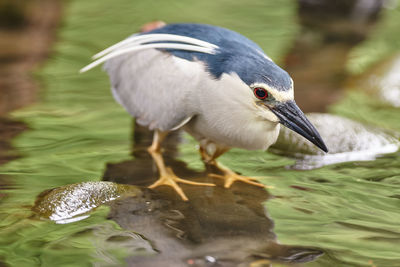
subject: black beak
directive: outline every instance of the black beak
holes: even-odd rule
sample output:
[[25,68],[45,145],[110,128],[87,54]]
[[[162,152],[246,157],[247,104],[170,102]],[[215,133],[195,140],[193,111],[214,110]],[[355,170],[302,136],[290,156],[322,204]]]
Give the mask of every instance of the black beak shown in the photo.
[[319,148],[325,152],[329,152],[317,130],[315,128],[309,121],[304,114],[299,108],[294,101],[288,101],[283,103],[275,105],[274,107],[270,108],[273,113],[280,119],[280,123],[299,134],[304,137]]

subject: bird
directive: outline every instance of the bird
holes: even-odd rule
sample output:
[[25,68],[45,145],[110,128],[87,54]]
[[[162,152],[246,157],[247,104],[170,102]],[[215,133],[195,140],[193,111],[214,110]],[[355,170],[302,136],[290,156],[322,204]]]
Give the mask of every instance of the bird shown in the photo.
[[153,188],[164,185],[172,187],[184,201],[189,200],[178,183],[203,186],[216,186],[212,183],[200,183],[179,178],[164,162],[161,149],[162,141],[172,131],[183,129],[198,141],[201,158],[205,165],[216,167],[221,174],[213,174],[212,177],[224,179],[224,188],[229,188],[233,183],[238,181],[262,187],[269,187],[258,182],[255,178],[243,176],[217,162],[217,158],[234,147],[249,150],[265,150],[277,140],[281,125],[290,129],[304,137],[324,152],[328,150],[318,131],[309,121],[294,100],[294,83],[289,74],[275,63],[255,42],[236,32],[219,26],[190,23],[174,23],[146,32],[134,34],[93,56],[93,62],[79,71],[85,72],[103,63],[104,69],[109,75],[113,96],[139,124],[154,132],[152,144],[148,149],[156,164],[160,178],[148,188]]

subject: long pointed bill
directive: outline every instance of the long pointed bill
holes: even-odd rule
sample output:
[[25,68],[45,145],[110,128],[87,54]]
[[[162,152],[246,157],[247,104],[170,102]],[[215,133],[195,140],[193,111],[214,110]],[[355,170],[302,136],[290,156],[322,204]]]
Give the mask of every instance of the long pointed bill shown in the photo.
[[273,113],[280,119],[280,123],[299,134],[304,137],[319,148],[325,152],[329,152],[317,130],[315,128],[309,121],[304,114],[299,108],[294,101],[288,101],[283,103],[282,103],[270,108]]

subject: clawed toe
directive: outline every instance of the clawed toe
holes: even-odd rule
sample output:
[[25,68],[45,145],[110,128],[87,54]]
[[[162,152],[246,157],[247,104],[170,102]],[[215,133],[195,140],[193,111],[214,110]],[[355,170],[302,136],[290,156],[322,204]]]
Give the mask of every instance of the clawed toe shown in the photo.
[[172,187],[180,196],[184,201],[188,201],[187,197],[180,186],[176,183],[182,183],[191,185],[202,186],[215,186],[215,184],[209,183],[203,183],[195,182],[183,179],[180,178],[175,175],[170,168],[166,168],[167,172],[167,173],[161,176],[156,182],[149,186],[149,188],[153,189],[153,188],[164,185]]
[[216,178],[223,179],[225,180],[224,185],[225,188],[230,188],[233,183],[237,181],[239,181],[256,186],[264,188],[273,188],[273,186],[271,186],[265,185],[255,181],[253,180],[257,180],[255,178],[242,176],[233,172],[227,172],[222,175],[214,174],[210,174],[211,177]]

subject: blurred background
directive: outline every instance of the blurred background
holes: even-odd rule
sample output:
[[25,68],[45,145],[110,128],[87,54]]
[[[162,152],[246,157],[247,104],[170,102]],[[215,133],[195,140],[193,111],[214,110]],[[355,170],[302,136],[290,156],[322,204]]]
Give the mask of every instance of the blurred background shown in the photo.
[[[82,265],[109,266],[133,265],[138,266],[239,266],[293,266],[400,266],[400,249],[397,245],[400,239],[400,156],[399,152],[400,112],[400,8],[397,0],[254,0],[244,1],[114,0],[59,1],[55,0],[0,0],[0,266],[78,266]],[[79,69],[89,63],[92,55],[138,31],[146,24],[154,21],[207,23],[232,29],[256,41],[276,63],[289,72],[294,81],[296,102],[312,118],[331,149],[331,154],[321,155],[300,139],[283,131],[276,146],[268,152],[233,149],[220,160],[234,170],[247,175],[260,177],[260,181],[276,187],[267,193],[245,187],[236,187],[232,194],[219,189],[212,193],[183,188],[194,202],[181,206],[169,191],[149,192],[140,187],[142,198],[130,196],[115,203],[102,198],[96,188],[80,193],[84,202],[92,198],[99,199],[95,207],[106,202],[110,205],[99,207],[87,218],[67,224],[57,224],[48,219],[73,188],[61,189],[73,183],[110,181],[119,184],[144,185],[158,176],[145,150],[152,133],[141,130],[123,109],[114,102],[105,73],[99,68],[80,76]],[[191,137],[181,133],[166,142],[167,160],[186,176],[206,176]],[[53,202],[47,200],[47,189],[61,187]],[[215,247],[216,252],[205,250],[204,246]],[[231,214],[223,220],[219,218],[222,213]],[[175,210],[180,214],[186,219],[177,219]],[[258,253],[246,252],[251,248]],[[107,186],[101,190],[112,190]]]

